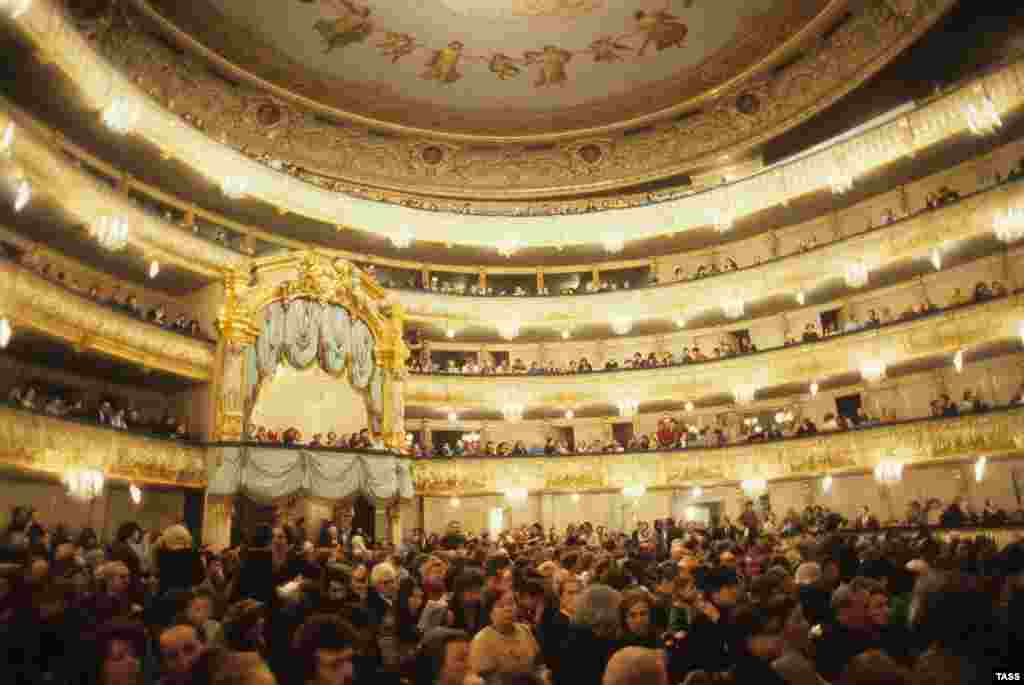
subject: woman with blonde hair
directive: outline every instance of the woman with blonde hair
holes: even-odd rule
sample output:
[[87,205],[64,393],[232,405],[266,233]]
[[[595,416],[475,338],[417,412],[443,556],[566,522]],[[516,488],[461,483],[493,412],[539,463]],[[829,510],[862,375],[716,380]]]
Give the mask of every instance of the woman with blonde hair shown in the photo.
[[192,536],[185,526],[177,524],[167,528],[157,541],[155,552],[156,569],[159,576],[159,589],[157,593],[161,596],[174,589],[189,589],[199,584],[204,580],[205,572],[199,553],[194,549]]

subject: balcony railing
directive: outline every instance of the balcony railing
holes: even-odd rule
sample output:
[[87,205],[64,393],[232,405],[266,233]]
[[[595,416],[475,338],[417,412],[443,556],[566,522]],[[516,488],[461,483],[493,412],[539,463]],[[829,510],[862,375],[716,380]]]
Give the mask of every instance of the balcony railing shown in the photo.
[[1012,406],[954,418],[929,418],[871,426],[853,430],[722,447],[698,447],[679,450],[555,456],[428,458],[417,459],[414,464],[414,479],[417,495],[443,496],[503,493],[513,488],[530,491],[571,492],[619,490],[628,486],[669,489],[728,484],[735,485],[749,478],[775,479],[813,477],[827,474],[860,473],[872,470],[880,461],[896,459],[911,467],[923,464],[1015,456],[1024,451],[1024,406]]
[[207,381],[213,378],[214,350],[212,343],[172,332],[95,302],[41,277],[25,267],[0,259],[0,291],[3,295],[4,313],[13,319],[15,326],[26,326],[81,348],[90,349],[149,368],[200,381]]

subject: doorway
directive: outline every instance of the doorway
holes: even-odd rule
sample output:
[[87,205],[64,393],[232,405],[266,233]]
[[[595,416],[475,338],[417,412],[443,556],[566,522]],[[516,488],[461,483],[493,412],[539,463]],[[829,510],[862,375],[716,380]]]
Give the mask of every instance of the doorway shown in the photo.
[[634,435],[633,422],[613,423],[613,437],[621,446],[626,447]]
[[569,452],[575,452],[574,433],[574,428],[570,426],[571,427],[556,427],[554,436],[557,443],[566,445]]
[[856,394],[838,397],[835,401],[838,414],[847,417],[853,424],[862,405],[861,394]]
[[376,513],[375,506],[366,498],[360,495],[353,504],[353,509],[352,530],[357,533],[361,531],[364,538],[369,545],[375,538],[375,529]]

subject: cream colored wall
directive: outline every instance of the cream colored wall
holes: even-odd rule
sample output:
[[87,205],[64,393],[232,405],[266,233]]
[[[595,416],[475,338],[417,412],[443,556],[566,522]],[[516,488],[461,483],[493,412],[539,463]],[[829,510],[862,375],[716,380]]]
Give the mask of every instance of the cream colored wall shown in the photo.
[[[960,495],[976,510],[982,509],[987,498],[997,507],[1012,511],[1018,507],[1013,487],[1013,470],[1024,488],[1024,458],[989,462],[983,483],[975,483],[972,465],[933,465],[906,469],[903,481],[888,491],[881,488],[869,474],[835,476],[831,492],[822,493],[820,479],[782,481],[769,484],[769,495],[773,511],[782,516],[791,508],[799,511],[810,504],[819,504],[853,519],[865,503],[881,519],[903,516],[910,501],[938,498],[945,504]],[[428,497],[424,499],[426,532],[442,532],[449,521],[458,520],[465,530],[477,533],[487,527],[487,514],[493,506],[506,508],[506,527],[539,522],[547,529],[553,526],[562,532],[568,524],[585,521],[615,529],[631,529],[636,521],[668,517],[687,518],[687,507],[693,504],[720,503],[724,514],[734,519],[740,514],[746,498],[737,486],[706,487],[700,499],[693,499],[688,489],[651,491],[634,504],[618,492],[583,493],[575,503],[569,494],[531,494],[527,505],[513,507],[501,496],[462,497],[458,508],[451,508],[447,498]]]
[[315,433],[326,433],[350,434],[368,427],[368,414],[364,398],[355,391],[345,378],[335,378],[325,373],[317,365],[301,372],[281,363],[272,382],[262,390],[253,412],[251,421],[254,426],[262,426],[271,430],[282,431],[292,427],[299,428],[307,440]]

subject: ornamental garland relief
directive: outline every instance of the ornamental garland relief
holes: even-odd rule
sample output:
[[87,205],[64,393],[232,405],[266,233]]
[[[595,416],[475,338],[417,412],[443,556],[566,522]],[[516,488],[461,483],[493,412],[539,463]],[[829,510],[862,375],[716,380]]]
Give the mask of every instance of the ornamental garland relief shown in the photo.
[[[355,126],[338,125],[238,85],[229,89],[194,56],[177,54],[133,27],[134,17],[117,12],[112,20],[94,27],[92,37],[99,50],[164,105],[213,137],[272,167],[326,189],[431,209],[465,212],[473,207],[457,201],[429,201],[364,188],[362,184],[410,189],[416,193],[442,192],[459,195],[485,192],[497,197],[518,193],[604,188],[681,173],[710,155],[738,145],[748,145],[809,117],[880,67],[895,49],[936,18],[952,0],[920,0],[912,6],[912,20],[895,13],[881,0],[873,0],[865,11],[845,23],[824,43],[778,73],[726,89],[717,100],[680,120],[658,124],[644,132],[546,148],[499,145],[484,149],[465,144],[395,136],[377,137]],[[537,88],[564,78],[564,58],[554,45],[532,58]],[[451,45],[434,49],[426,78],[450,79],[459,73],[458,60],[444,51],[461,51]],[[545,214],[563,211],[556,205],[540,208]],[[709,72],[699,77],[713,81],[722,75]],[[498,77],[511,65],[491,67]]]

